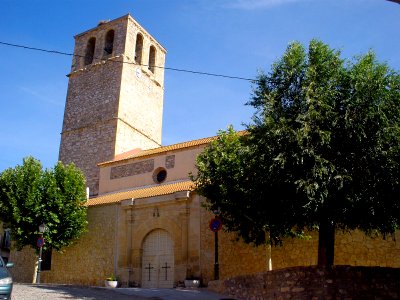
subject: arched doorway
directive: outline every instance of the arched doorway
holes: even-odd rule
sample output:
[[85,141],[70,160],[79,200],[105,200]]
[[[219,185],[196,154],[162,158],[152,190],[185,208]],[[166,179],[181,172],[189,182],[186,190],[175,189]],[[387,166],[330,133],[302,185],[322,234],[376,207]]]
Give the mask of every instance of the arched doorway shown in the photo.
[[142,269],[142,287],[147,288],[173,288],[174,278],[174,247],[172,239],[167,231],[160,229],[156,229],[149,233],[145,238],[143,244]]

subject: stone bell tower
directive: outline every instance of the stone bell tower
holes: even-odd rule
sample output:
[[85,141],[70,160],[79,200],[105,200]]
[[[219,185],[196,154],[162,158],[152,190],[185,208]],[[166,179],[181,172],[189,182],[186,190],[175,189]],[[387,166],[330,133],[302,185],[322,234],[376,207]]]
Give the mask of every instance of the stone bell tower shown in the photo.
[[136,148],[147,149],[159,147],[161,143],[164,82],[165,49],[142,27],[129,15],[110,21],[103,21],[96,27],[75,36],[75,47],[68,87],[61,138],[59,158],[63,163],[73,163],[84,172],[91,196],[98,195],[99,174],[98,163],[113,160],[116,155]]

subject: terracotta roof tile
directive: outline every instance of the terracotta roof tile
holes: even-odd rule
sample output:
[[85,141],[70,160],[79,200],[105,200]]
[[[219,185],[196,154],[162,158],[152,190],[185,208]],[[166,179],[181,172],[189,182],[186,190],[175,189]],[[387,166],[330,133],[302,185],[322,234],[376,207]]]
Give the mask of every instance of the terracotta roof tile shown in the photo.
[[[211,141],[215,140],[219,137],[217,136],[210,137],[189,141],[184,142],[166,146],[164,146],[147,150],[140,151],[140,149],[133,149],[139,151],[133,153],[129,151],[119,155],[113,160],[105,162],[99,163],[98,166],[102,166],[130,159],[148,156],[158,154],[165,152],[194,147],[201,145],[210,143]],[[247,131],[244,130],[236,132],[240,135],[246,135]]]
[[143,150],[139,148],[136,148],[129,151],[125,152],[124,152],[115,156],[116,157],[112,160],[115,161],[121,160],[126,158],[137,154],[141,152]]
[[108,194],[94,198],[89,199],[87,203],[88,206],[92,206],[110,204],[116,203],[126,199],[135,198],[135,199],[142,198],[146,198],[156,196],[166,195],[181,191],[188,191],[193,190],[194,186],[193,182],[189,180],[185,181],[175,182],[174,183],[158,185],[150,186],[142,188],[132,189],[132,190]]

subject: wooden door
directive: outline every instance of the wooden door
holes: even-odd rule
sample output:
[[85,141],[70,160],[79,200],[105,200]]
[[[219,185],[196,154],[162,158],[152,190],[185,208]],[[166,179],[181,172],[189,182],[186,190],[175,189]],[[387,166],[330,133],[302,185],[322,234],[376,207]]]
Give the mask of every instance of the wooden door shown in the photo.
[[142,287],[147,288],[173,288],[174,278],[174,261],[173,242],[167,231],[158,229],[149,233],[146,237],[143,244],[142,271]]

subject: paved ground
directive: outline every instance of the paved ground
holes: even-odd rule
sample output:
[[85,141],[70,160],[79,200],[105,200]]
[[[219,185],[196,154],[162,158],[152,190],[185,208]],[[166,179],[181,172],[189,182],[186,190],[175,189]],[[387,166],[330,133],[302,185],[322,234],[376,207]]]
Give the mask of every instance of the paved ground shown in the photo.
[[235,300],[230,298],[210,292],[204,289],[184,289],[186,288],[178,289],[151,289],[129,288],[122,288],[120,289],[116,289],[116,292],[126,295],[131,295],[147,297],[147,299],[152,299],[175,300],[191,300],[189,299],[198,300]]
[[201,300],[227,300],[232,298],[225,297],[202,289],[195,290],[187,289],[151,289],[129,288],[108,289],[97,287],[87,287],[64,285],[48,285],[14,284],[12,300],[30,300],[34,299],[45,300],[63,300],[67,299],[90,300],[150,300],[182,300],[186,299]]
[[91,300],[126,300],[131,299],[140,300],[144,300],[149,298],[131,296],[119,294],[110,289],[102,288],[94,288],[65,285],[43,285],[21,284],[13,284],[12,300],[62,300],[68,299]]

